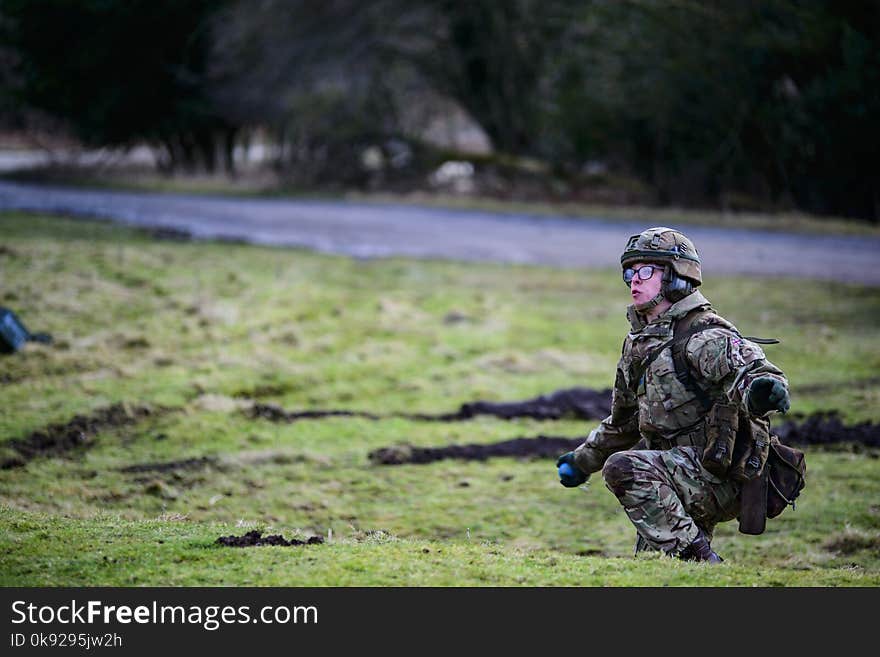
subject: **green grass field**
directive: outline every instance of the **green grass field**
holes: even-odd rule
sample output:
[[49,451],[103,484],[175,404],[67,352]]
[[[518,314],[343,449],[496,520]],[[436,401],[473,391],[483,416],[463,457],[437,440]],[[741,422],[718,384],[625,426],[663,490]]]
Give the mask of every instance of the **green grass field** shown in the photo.
[[[378,447],[406,443],[423,446],[494,441],[541,434],[585,436],[592,422],[480,419],[454,423],[337,417],[280,424],[249,417],[244,411],[254,400],[278,404],[288,410],[343,409],[377,413],[445,413],[476,399],[515,400],[574,386],[609,388],[624,332],[627,295],[617,272],[406,260],[362,260],[234,244],[159,241],[122,226],[54,217],[0,214],[0,305],[14,309],[31,330],[52,332],[55,345],[30,344],[20,353],[0,358],[0,441],[22,439],[34,431],[118,403],[155,409],[149,417],[100,431],[86,447],[30,460],[26,466],[0,470],[0,585],[318,585],[367,585],[872,586],[880,584],[880,458],[868,449],[808,450],[808,483],[795,511],[788,510],[759,538],[738,534],[735,522],[718,527],[714,545],[727,561],[714,569],[654,555],[631,557],[634,533],[617,502],[596,477],[584,491],[561,488],[551,460],[442,461],[427,465],[377,466],[366,455]],[[880,290],[829,283],[740,277],[706,281],[704,292],[746,334],[779,337],[783,343],[765,349],[793,382],[793,412],[838,409],[847,421],[880,420],[880,353],[877,348]],[[216,538],[253,529],[300,538],[321,534],[324,545],[236,549],[214,546]],[[202,458],[212,459],[199,467],[131,472],[129,466]],[[0,458],[16,455],[4,443]]]

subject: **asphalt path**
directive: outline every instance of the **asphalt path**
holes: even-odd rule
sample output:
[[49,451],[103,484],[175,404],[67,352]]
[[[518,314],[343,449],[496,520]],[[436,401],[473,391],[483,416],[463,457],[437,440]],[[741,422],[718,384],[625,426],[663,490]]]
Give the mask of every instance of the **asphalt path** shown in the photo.
[[[215,196],[122,192],[0,182],[0,210],[25,210],[113,220],[136,226],[170,228],[188,232],[196,239],[231,239],[266,245],[300,247],[363,258],[400,256],[486,262],[523,263],[576,268],[611,268],[619,266],[619,255],[627,237],[649,227],[644,221],[604,220],[598,217],[557,218],[515,213],[504,213],[353,202],[238,198]],[[799,277],[880,286],[880,237],[811,235],[703,226],[676,225],[695,241],[703,262],[704,276],[735,274]]]

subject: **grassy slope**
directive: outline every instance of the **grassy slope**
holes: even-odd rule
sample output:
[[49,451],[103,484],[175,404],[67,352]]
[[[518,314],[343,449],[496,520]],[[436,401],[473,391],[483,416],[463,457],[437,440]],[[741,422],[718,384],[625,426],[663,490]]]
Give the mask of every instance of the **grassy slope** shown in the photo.
[[[399,411],[444,412],[472,399],[516,399],[575,385],[608,387],[624,330],[626,296],[616,273],[398,260],[369,261],[239,245],[155,242],[123,227],[45,217],[0,214],[0,304],[16,309],[31,329],[53,332],[55,347],[34,346],[1,361],[0,439],[14,438],[117,401],[168,406],[171,412],[99,435],[94,448],[63,458],[39,458],[24,468],[0,471],[0,584],[229,584],[354,585],[559,584],[676,585],[753,584],[811,585],[880,584],[880,459],[847,452],[809,452],[809,483],[796,512],[787,511],[760,537],[745,537],[731,523],[718,528],[716,545],[729,562],[715,571],[655,558],[629,559],[633,531],[612,497],[597,480],[586,492],[559,487],[549,461],[442,462],[420,466],[370,466],[366,455],[373,448],[403,442],[424,445],[493,441],[526,434],[585,435],[590,424],[483,419],[455,424],[337,418],[278,425],[245,417],[238,407],[254,397],[293,409],[342,408],[384,413]],[[766,348],[794,383],[794,411],[839,408],[850,421],[878,419],[877,291],[855,286],[734,278],[707,282],[706,295],[747,334],[781,337],[783,344]],[[253,527],[291,536],[334,533],[328,545],[305,548],[220,549],[211,545],[215,537]],[[199,469],[137,474],[119,472],[126,465],[203,456],[216,456],[217,464]]]

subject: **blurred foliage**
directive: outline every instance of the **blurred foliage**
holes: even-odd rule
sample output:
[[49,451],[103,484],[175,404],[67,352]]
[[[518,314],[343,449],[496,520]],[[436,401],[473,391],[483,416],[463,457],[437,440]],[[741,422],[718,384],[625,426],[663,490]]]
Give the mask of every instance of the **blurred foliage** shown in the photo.
[[5,52],[14,53],[9,94],[20,103],[64,119],[78,138],[90,145],[127,145],[144,140],[164,151],[163,166],[192,168],[199,164],[210,171],[232,144],[235,129],[209,100],[206,93],[209,83],[206,75],[212,37],[206,21],[224,2],[216,0],[194,0],[184,3],[167,0],[136,0],[121,2],[102,0],[3,0],[0,33]]
[[813,2],[768,0],[743,2],[662,2],[588,3],[580,23],[583,38],[571,40],[571,46],[557,62],[556,107],[547,114],[555,154],[574,161],[597,157],[610,158],[652,183],[662,203],[691,198],[736,206],[737,197],[762,199],[815,212],[877,218],[880,204],[874,184],[875,154],[880,143],[880,43],[880,4],[864,2]]
[[[92,143],[130,143],[143,140],[164,145],[168,163],[212,166],[217,153],[226,154],[228,165],[238,129],[260,127],[271,137],[276,166],[308,185],[330,180],[346,185],[364,185],[373,179],[362,168],[362,153],[371,146],[388,152],[388,141],[405,139],[415,153],[424,123],[453,106],[462,109],[484,130],[498,156],[541,160],[567,191],[587,184],[598,172],[639,179],[660,203],[712,206],[736,210],[798,209],[820,214],[880,219],[875,160],[880,138],[880,5],[862,0],[760,0],[695,2],[687,0],[527,0],[455,2],[451,0],[330,0],[320,3],[290,0],[165,2],[7,0],[2,6],[3,45],[0,49],[0,84],[12,89],[18,102],[68,120],[79,136]],[[424,169],[432,164],[414,156],[408,166]]]

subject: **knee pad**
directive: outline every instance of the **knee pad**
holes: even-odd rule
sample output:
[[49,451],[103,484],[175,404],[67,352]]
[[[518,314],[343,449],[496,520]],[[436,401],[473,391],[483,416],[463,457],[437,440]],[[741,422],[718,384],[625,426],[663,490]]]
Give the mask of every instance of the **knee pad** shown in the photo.
[[624,494],[633,480],[633,464],[627,455],[623,452],[618,452],[610,456],[606,461],[602,470],[602,475],[607,487],[618,497]]

